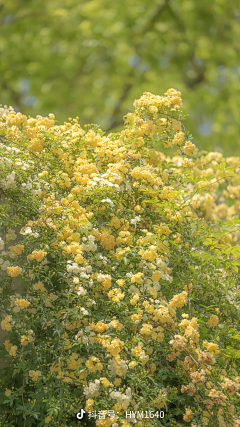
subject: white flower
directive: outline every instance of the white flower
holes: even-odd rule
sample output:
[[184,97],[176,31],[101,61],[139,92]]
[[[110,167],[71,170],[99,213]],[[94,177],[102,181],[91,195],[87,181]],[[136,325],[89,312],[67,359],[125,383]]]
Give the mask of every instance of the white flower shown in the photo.
[[131,222],[131,224],[135,224],[140,221],[141,221],[141,217],[139,216],[137,216],[129,222]]
[[77,292],[77,293],[79,296],[83,296],[86,295],[87,292],[86,289],[85,289],[81,286],[79,286]]
[[1,264],[1,268],[3,271],[8,270],[6,269],[10,266],[10,262],[8,260],[6,261]]
[[86,268],[86,272],[88,273],[92,273],[92,266],[88,265]]
[[107,198],[108,199],[104,199],[100,201],[104,203],[105,202],[109,203],[113,208],[114,204],[113,201],[111,199]]
[[31,234],[32,234],[32,230],[31,227],[28,227],[21,229],[20,234],[24,235]]

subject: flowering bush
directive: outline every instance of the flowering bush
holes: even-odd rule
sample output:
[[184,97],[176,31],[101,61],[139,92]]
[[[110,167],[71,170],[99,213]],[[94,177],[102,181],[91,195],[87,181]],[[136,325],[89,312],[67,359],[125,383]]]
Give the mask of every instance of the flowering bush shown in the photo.
[[[239,306],[240,292],[238,279],[240,191],[240,158],[232,157],[225,159],[221,153],[200,152],[192,142],[183,124],[181,93],[170,88],[163,97],[146,93],[134,103],[134,112],[127,114],[124,128],[120,133],[107,135],[95,125],[80,126],[76,117],[61,125],[55,124],[54,115],[27,117],[10,109],[3,113],[0,125],[0,193],[4,200],[0,210],[1,290],[1,327],[6,333],[6,338],[0,355],[9,360],[8,366],[2,370],[0,380],[1,426],[31,427],[36,426],[73,427],[79,425],[75,416],[81,409],[85,410],[98,427],[157,426],[240,426],[239,325]],[[165,148],[177,146],[177,152],[172,158],[154,150],[154,144],[161,140]],[[12,288],[13,281],[21,279],[24,286],[23,295]],[[22,225],[18,243],[14,227]],[[136,418],[125,415],[135,412]],[[148,412],[155,415],[146,419]],[[164,416],[159,419],[159,410]]]

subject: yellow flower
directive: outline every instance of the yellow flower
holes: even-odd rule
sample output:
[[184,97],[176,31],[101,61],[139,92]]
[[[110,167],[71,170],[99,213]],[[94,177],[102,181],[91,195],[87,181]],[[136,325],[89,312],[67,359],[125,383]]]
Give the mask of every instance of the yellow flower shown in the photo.
[[129,363],[129,368],[132,369],[137,365],[137,362],[135,361],[133,361]]
[[12,346],[12,345],[9,340],[6,340],[4,343],[4,345],[7,351],[9,352],[9,351]]
[[11,394],[12,393],[10,389],[6,389],[5,394],[5,396],[9,397]]
[[4,330],[10,331],[12,328],[12,327],[9,322],[12,320],[12,316],[6,316],[5,319],[4,318],[1,322],[1,328]]
[[24,245],[17,244],[19,245],[12,246],[10,247],[11,251],[18,255],[21,254],[24,249]]
[[190,408],[186,408],[185,415],[183,416],[183,420],[187,422],[190,422],[191,421],[193,417],[193,413],[191,409]]
[[125,285],[125,281],[122,279],[117,280],[116,282],[120,287]]
[[130,301],[131,304],[134,305],[136,304],[139,299],[139,295],[137,294],[136,293]]
[[180,308],[184,306],[187,302],[187,292],[185,291],[184,290],[181,294],[175,295],[172,299],[169,304],[170,307],[180,307]]
[[214,315],[211,315],[211,316],[207,323],[209,324],[209,326],[213,327],[217,325],[219,320],[218,316]]
[[184,146],[183,148],[185,153],[186,155],[187,153],[187,155],[192,153],[196,147],[193,143],[190,142],[192,141],[187,141]]
[[210,353],[214,355],[219,353],[219,348],[218,344],[217,344],[210,342],[209,344],[209,342],[205,340],[204,339],[203,344],[207,349],[209,352]]
[[104,377],[100,378],[100,380],[101,382],[105,388],[108,387],[113,386],[113,384],[109,382],[107,378],[105,377]]
[[162,276],[162,272],[160,271],[155,271],[152,276],[151,279],[153,281],[159,281],[159,280]]
[[45,288],[43,283],[40,281],[39,282],[33,285],[33,289],[36,290],[41,290],[42,292],[46,291],[46,288]]
[[47,425],[51,420],[51,419],[48,415],[44,420]]
[[14,346],[12,345],[9,351],[9,354],[15,357],[16,356],[17,346]]
[[21,343],[24,347],[25,346],[27,345],[29,341],[28,342],[28,337],[26,335],[22,335],[24,336],[21,336]]
[[22,273],[22,268],[18,266],[14,267],[7,267],[7,274],[12,277],[16,277]]
[[44,256],[48,255],[46,254],[48,253],[41,250],[37,251],[35,250],[31,253],[33,254],[28,255],[27,258],[31,260],[35,259],[40,262],[43,260]]
[[15,304],[15,305],[21,309],[28,307],[31,303],[28,301],[24,299],[16,299]]
[[40,375],[41,377],[41,371],[37,370],[38,371],[30,370],[29,372],[29,376],[31,377],[33,381],[37,381],[39,377]]

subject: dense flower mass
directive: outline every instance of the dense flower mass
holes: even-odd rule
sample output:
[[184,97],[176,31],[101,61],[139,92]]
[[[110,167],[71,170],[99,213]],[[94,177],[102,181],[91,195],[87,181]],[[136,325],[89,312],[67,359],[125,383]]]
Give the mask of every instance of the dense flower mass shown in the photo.
[[[35,427],[36,419],[52,427],[69,427],[77,413],[83,408],[99,427],[147,427],[160,425],[159,414],[145,418],[145,413],[164,413],[164,423],[170,427],[183,426],[237,427],[240,423],[239,329],[239,310],[240,290],[237,278],[240,252],[239,238],[240,190],[240,158],[232,157],[225,159],[220,152],[201,153],[192,141],[183,124],[181,92],[170,88],[162,97],[148,92],[134,102],[134,111],[126,115],[124,128],[120,133],[106,135],[97,125],[80,126],[79,119],[70,118],[62,125],[56,124],[54,115],[31,117],[9,110],[0,121],[0,196],[5,198],[4,210],[0,210],[1,325],[7,336],[1,349],[9,366],[1,375],[0,402],[4,401],[4,410],[0,417],[0,426],[24,425],[26,416],[29,427]],[[177,148],[172,158],[153,148],[161,143],[166,148]],[[126,419],[126,411],[142,415]],[[13,228],[20,225],[20,233]]]

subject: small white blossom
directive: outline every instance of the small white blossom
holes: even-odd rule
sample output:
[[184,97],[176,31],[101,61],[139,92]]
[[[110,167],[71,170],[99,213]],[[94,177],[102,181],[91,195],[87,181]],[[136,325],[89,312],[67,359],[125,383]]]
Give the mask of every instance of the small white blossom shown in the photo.
[[141,221],[141,217],[139,216],[137,216],[129,222],[131,222],[131,224],[135,224],[140,221]]

